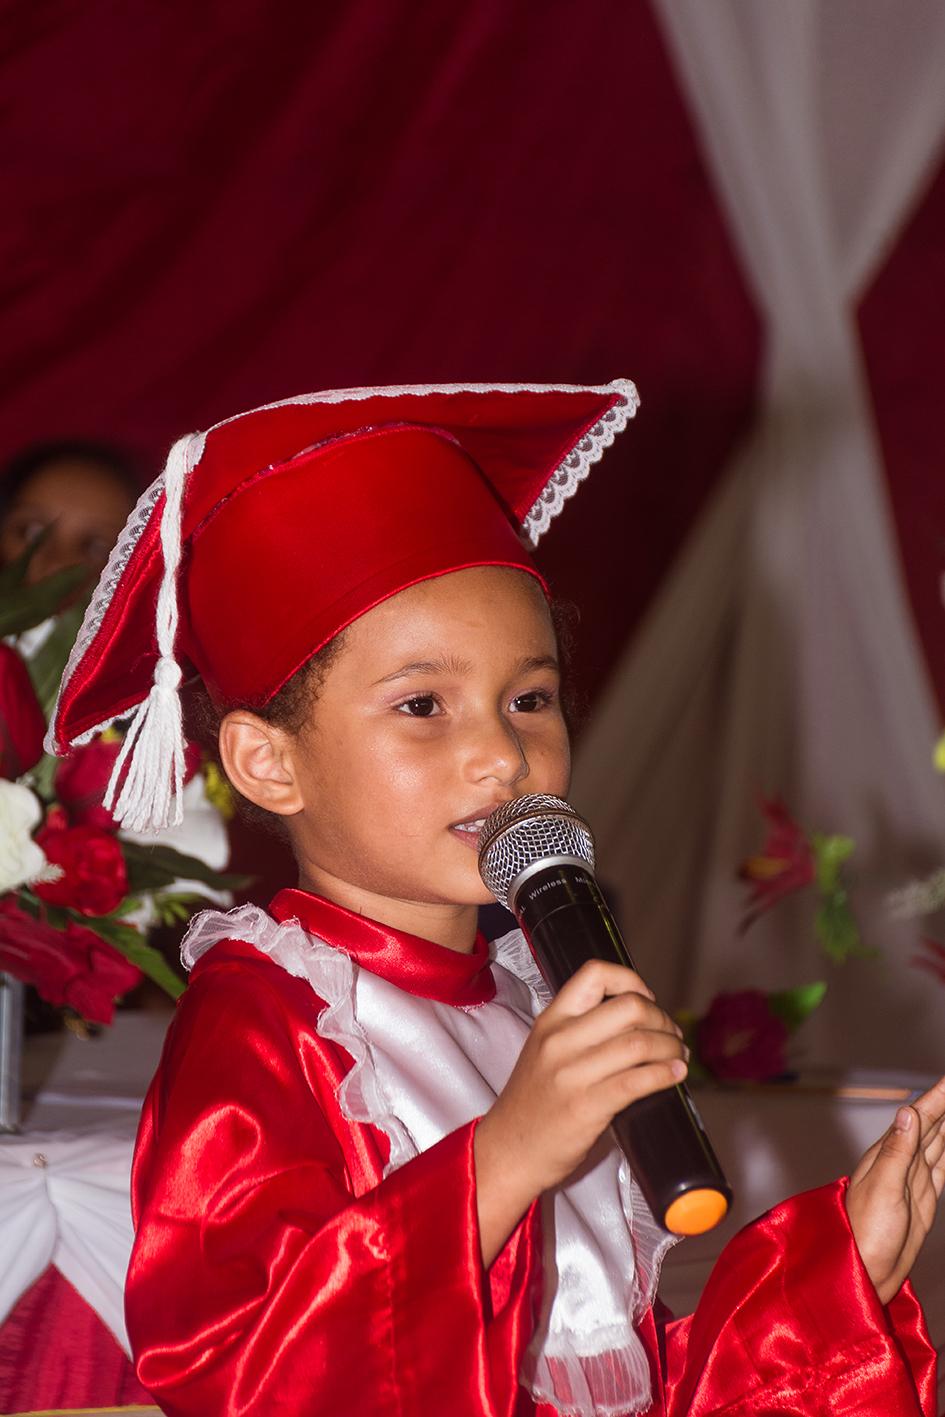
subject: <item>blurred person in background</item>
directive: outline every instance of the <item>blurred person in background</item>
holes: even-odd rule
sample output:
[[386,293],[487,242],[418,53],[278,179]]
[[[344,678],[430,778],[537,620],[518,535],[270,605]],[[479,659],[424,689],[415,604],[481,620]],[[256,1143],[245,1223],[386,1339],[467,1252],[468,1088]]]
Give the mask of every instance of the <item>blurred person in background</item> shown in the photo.
[[90,584],[96,581],[143,487],[142,480],[130,456],[117,447],[88,440],[72,439],[32,444],[13,456],[0,475],[0,565],[10,565],[35,539],[45,533],[26,571],[26,583],[32,584],[68,566],[87,565]]

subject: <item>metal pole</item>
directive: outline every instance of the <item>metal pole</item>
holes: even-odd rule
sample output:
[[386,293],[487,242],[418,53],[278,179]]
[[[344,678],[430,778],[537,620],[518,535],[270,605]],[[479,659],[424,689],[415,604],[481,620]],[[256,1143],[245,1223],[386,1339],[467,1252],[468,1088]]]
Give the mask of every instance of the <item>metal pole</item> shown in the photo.
[[23,1026],[24,986],[20,981],[5,973],[0,973],[0,1133],[18,1132],[20,1125],[21,1089],[21,1067]]

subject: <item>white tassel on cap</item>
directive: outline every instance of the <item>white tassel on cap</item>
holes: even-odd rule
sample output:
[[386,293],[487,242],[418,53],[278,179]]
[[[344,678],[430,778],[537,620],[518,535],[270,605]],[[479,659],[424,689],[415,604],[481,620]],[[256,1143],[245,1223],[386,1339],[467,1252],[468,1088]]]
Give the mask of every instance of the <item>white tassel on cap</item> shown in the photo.
[[[135,831],[158,831],[182,821],[182,795],[185,748],[179,690],[182,674],[174,655],[178,618],[176,578],[181,554],[181,510],[184,485],[203,448],[203,435],[191,434],[179,439],[170,450],[164,471],[165,502],[161,524],[161,539],[164,567],[157,601],[155,633],[159,655],[155,668],[153,685],[147,698],[140,704],[130,724],[110,778],[104,803],[123,827]],[[127,770],[119,796],[115,797],[127,763]]]

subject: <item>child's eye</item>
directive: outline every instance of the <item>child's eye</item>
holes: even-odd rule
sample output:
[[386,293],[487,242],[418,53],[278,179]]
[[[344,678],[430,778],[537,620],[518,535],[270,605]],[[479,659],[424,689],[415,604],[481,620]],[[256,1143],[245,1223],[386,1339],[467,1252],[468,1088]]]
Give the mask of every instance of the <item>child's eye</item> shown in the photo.
[[512,700],[511,707],[516,713],[533,713],[539,711],[552,703],[554,698],[553,694],[546,690],[534,690],[527,693],[519,695]]
[[408,716],[424,718],[432,716],[437,712],[438,706],[435,696],[431,694],[425,694],[412,697],[396,706],[398,711]]

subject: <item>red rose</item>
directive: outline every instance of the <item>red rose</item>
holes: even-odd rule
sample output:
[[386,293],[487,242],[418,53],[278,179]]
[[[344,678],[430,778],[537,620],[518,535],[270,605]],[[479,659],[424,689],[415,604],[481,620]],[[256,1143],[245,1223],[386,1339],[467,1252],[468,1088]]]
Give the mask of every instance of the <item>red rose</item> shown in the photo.
[[66,1004],[88,1021],[106,1024],[111,1023],[114,1013],[114,1002],[137,984],[142,977],[141,972],[113,947],[90,930],[75,924],[70,924],[65,932],[71,947],[81,955],[84,967],[72,980],[67,992]]
[[35,835],[49,862],[62,867],[63,875],[54,882],[37,882],[33,887],[35,893],[48,903],[71,908],[87,916],[107,915],[121,903],[128,891],[127,873],[120,845],[111,833],[95,826],[65,827],[63,812],[50,812],[44,827]]
[[73,750],[61,763],[55,775],[55,793],[57,800],[63,804],[72,824],[93,826],[106,830],[115,830],[117,825],[112,815],[102,804],[114,765],[121,748],[121,741],[106,741],[98,738],[84,746]]
[[58,930],[22,911],[10,895],[0,901],[0,969],[33,986],[51,1005],[70,1007],[89,1021],[106,1024],[112,1022],[115,998],[125,993],[139,981],[142,974],[111,946],[87,928],[71,923],[63,930]]
[[786,1023],[772,1012],[766,995],[758,989],[716,994],[707,1013],[696,1025],[696,1051],[705,1068],[719,1079],[765,1080],[780,1076],[787,1071],[785,1049],[788,1033]]
[[10,646],[0,642],[0,778],[15,779],[33,767],[42,756],[46,722],[26,667],[20,655]]
[[61,932],[27,914],[17,905],[13,896],[6,896],[0,902],[0,968],[25,983],[34,985],[43,998],[56,1006],[64,1003],[68,986],[79,970],[79,964]]
[[[66,809],[70,822],[76,825],[88,825],[111,831],[117,830],[118,825],[111,813],[102,804],[114,766],[122,746],[120,739],[105,741],[100,736],[83,747],[76,748],[64,759],[55,775],[55,796]],[[184,760],[184,783],[189,782],[201,766],[201,750],[197,744],[186,744]]]

